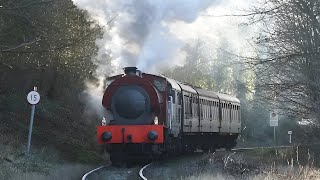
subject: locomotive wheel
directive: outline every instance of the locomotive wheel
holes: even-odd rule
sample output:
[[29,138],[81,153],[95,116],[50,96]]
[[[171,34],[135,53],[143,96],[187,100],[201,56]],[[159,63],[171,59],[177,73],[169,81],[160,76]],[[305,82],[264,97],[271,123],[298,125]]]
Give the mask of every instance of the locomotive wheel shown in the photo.
[[209,153],[210,151],[210,146],[206,145],[202,145],[202,148],[200,149],[202,149],[204,153]]
[[230,141],[226,144],[226,150],[230,150],[229,151],[233,148],[235,147],[237,142],[236,143],[236,139],[234,139]]

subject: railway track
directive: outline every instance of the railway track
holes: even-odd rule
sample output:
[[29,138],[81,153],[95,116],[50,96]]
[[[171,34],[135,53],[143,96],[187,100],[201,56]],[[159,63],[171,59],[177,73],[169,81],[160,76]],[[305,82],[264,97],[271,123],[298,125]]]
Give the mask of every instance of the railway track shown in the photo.
[[143,174],[144,169],[145,169],[153,163],[150,163],[146,165],[140,169],[139,173],[139,177],[144,180],[148,180],[147,179]]
[[82,180],[98,180],[102,179],[106,180],[110,179],[111,180],[133,180],[142,179],[146,180],[148,178],[145,178],[143,174],[143,170],[152,164],[150,163],[146,165],[144,165],[141,169],[141,166],[130,168],[118,167],[110,166],[112,165],[101,166],[90,171],[83,175]]
[[110,163],[109,165],[101,166],[90,171],[83,175],[82,179],[80,180],[87,180],[89,176],[90,176],[94,173],[102,169],[106,168],[110,166]]
[[247,150],[262,149],[273,149],[286,148],[290,148],[294,146],[268,146],[266,147],[257,147],[243,148],[239,148],[231,149],[231,151],[236,151]]
[[[158,166],[160,166],[164,164],[170,164],[178,163],[181,161],[197,161],[197,163],[199,163],[203,162],[208,159],[213,158],[210,156],[214,156],[215,153],[208,154],[204,154],[198,153],[199,154],[195,154],[186,156],[180,156],[176,158],[170,159],[167,161],[159,163],[160,162],[153,163],[149,163],[145,165],[142,167],[141,166],[130,168],[124,168],[114,167],[110,165],[102,166],[94,169],[86,173],[82,178],[82,180],[108,179],[114,179],[121,180],[130,179],[134,180],[139,179],[147,180],[150,175],[150,172],[145,172],[146,169],[150,169],[151,165]],[[241,148],[231,149],[230,151],[224,150],[218,150],[215,152],[233,152],[233,154],[228,156],[233,156],[236,152],[240,152],[249,150],[262,149],[276,149],[289,148],[293,148],[293,146],[276,146],[270,147],[272,146],[268,147],[261,147]],[[184,160],[184,159],[188,159],[189,160]],[[154,179],[154,177],[150,179]]]

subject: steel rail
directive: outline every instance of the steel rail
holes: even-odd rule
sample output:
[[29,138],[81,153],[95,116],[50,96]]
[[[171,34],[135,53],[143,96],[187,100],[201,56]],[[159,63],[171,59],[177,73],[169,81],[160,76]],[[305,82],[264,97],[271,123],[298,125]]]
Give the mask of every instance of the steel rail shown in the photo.
[[296,147],[294,146],[269,146],[265,147],[257,147],[243,148],[239,148],[231,149],[232,151],[243,150],[247,150],[262,149],[266,149],[281,148],[287,148]]
[[152,164],[153,163],[150,163],[146,165],[140,169],[139,174],[140,178],[144,180],[148,180],[147,179],[143,174],[143,170],[148,167],[148,166]]
[[109,165],[101,166],[90,171],[83,175],[82,180],[86,180],[88,175],[89,175],[96,171],[106,167],[110,166],[110,163]]

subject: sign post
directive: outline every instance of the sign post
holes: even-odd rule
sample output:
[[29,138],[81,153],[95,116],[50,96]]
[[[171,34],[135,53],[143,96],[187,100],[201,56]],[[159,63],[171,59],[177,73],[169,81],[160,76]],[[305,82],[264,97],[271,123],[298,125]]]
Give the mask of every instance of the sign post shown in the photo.
[[292,137],[291,139],[292,133],[292,131],[288,131],[289,137],[289,143],[291,144],[292,143],[291,141]]
[[37,91],[37,87],[34,87],[34,90],[28,93],[27,98],[28,101],[31,105],[31,111],[30,122],[28,138],[27,151],[28,154],[30,152],[31,142],[32,131],[34,118],[35,106],[40,100],[40,96],[38,92]]
[[271,111],[270,114],[270,126],[274,128],[274,145],[276,145],[276,128],[278,125],[278,113],[274,111]]

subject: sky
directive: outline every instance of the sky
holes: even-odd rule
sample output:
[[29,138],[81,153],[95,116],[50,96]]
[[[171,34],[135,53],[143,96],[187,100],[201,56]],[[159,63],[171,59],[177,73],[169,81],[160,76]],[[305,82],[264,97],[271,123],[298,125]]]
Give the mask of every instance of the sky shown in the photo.
[[[189,0],[121,0],[117,1],[107,0],[73,0],[78,7],[87,11],[92,19],[104,29],[104,36],[95,41],[99,49],[98,55],[92,60],[98,65],[97,72],[97,76],[102,75],[112,75],[120,73],[122,68],[126,66],[135,66],[143,71],[151,73],[158,73],[169,68],[183,65],[187,54],[183,49],[186,45],[191,44],[199,40],[207,43],[207,49],[215,50],[221,41],[227,41],[234,50],[236,54],[250,53],[249,42],[255,31],[255,27],[243,26],[247,22],[246,18],[236,17],[217,17],[217,16],[233,14],[246,14],[243,10],[248,9],[251,4],[255,2],[254,0]],[[214,58],[214,52],[208,52],[206,53]]]
[[[194,44],[198,41],[205,42],[203,53],[209,57],[214,59],[216,55],[216,50],[222,42],[227,41],[233,54],[242,55],[249,55],[253,52],[250,43],[256,31],[256,27],[252,26],[243,26],[247,23],[247,19],[242,17],[223,17],[223,15],[238,14],[247,14],[241,10],[248,9],[256,0],[149,0],[73,0],[74,4],[79,8],[87,11],[91,19],[95,21],[99,26],[103,28],[103,36],[96,40],[96,44],[99,49],[97,56],[91,60],[97,65],[96,75],[100,82],[104,82],[102,77],[123,73],[122,68],[126,66],[135,66],[144,72],[157,74],[174,67],[183,65],[188,52],[185,52],[185,46]],[[96,84],[91,82],[86,82],[87,88],[85,92],[88,96],[88,111],[94,114],[101,114],[103,117],[103,108],[99,102],[103,94],[104,88],[103,83]]]

